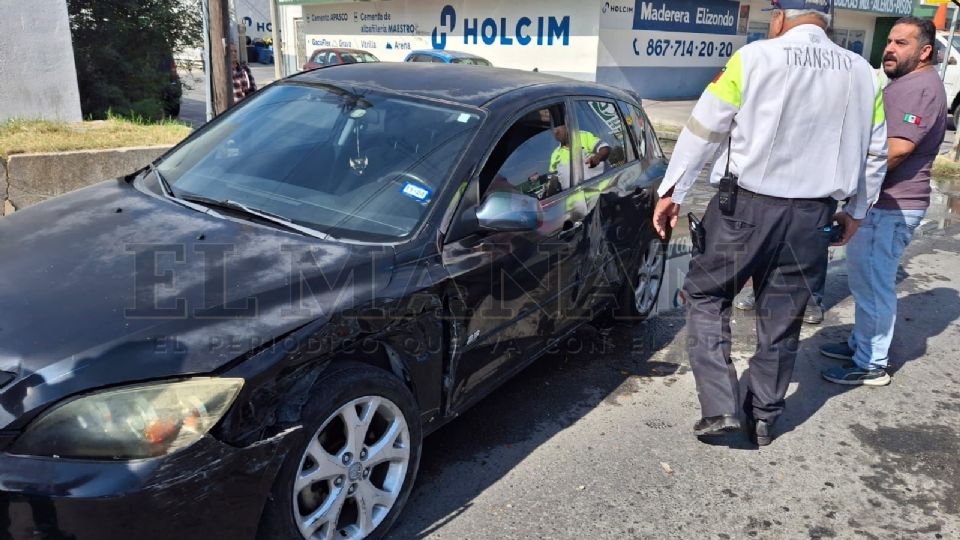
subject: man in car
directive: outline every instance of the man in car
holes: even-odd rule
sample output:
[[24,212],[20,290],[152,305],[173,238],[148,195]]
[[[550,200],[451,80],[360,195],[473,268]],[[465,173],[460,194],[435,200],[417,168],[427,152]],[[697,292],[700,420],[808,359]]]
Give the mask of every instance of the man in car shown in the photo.
[[[571,150],[569,142],[569,131],[566,125],[560,125],[553,128],[553,135],[559,144],[551,153],[549,160],[548,173],[542,175],[535,173],[530,175],[525,182],[519,186],[523,193],[536,195],[540,200],[571,187],[571,175],[570,162]],[[603,165],[609,157],[611,146],[589,131],[579,131],[579,137],[580,147],[586,155],[584,159],[585,168],[584,172],[585,180],[594,177],[602,173],[604,169]]]
[[[679,138],[661,186],[652,224],[662,238],[678,221],[680,205],[707,160],[722,150],[710,178],[721,186],[708,206],[702,224],[706,232],[703,252],[693,256],[683,287],[688,303],[688,352],[703,416],[693,427],[698,438],[740,430],[739,407],[744,409],[751,439],[760,446],[771,443],[773,425],[782,412],[797,353],[802,314],[810,296],[810,286],[818,284],[825,269],[832,221],[837,220],[846,227],[841,245],[854,235],[882,181],[886,165],[886,132],[881,89],[870,65],[860,56],[835,45],[824,31],[831,23],[831,0],[775,0],[769,39],[751,43],[738,50],[702,95]],[[731,361],[730,313],[734,297],[751,276],[756,293],[758,345],[750,363],[747,396],[741,402],[736,370]],[[849,199],[843,211],[835,214],[838,200]]]
[[[581,130],[578,137],[579,147],[585,153],[584,162],[586,166],[584,173],[585,180],[594,177],[602,173],[604,169],[600,166],[608,159],[610,152],[610,145],[589,131]],[[560,179],[561,189],[569,189],[571,176],[570,165],[570,158],[571,154],[569,130],[565,125],[554,127],[553,132],[559,146],[551,153],[549,169],[552,173],[556,173]]]
[[898,20],[889,34],[883,57],[883,71],[891,80],[884,90],[884,106],[888,124],[888,142],[889,152],[887,172],[878,200],[868,213],[864,224],[847,248],[849,285],[856,304],[854,329],[846,342],[824,345],[821,350],[822,355],[847,361],[848,365],[824,370],[821,375],[828,381],[844,385],[885,386],[892,380],[887,372],[888,354],[894,331],[897,304],[896,276],[900,258],[925,214],[930,201],[931,168],[946,134],[947,99],[944,87],[934,67],[936,30],[931,21],[906,16]]

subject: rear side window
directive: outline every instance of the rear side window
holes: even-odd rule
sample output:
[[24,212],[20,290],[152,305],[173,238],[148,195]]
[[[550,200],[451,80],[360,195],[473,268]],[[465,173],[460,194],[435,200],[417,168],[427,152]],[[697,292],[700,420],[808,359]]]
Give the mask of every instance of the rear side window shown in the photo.
[[584,181],[637,159],[626,133],[622,120],[614,102],[597,100],[595,101],[577,101],[575,105],[578,131],[578,143],[581,153],[580,159],[584,164]]
[[642,161],[647,161],[652,159],[656,159],[656,139],[645,114],[636,106],[621,102],[620,105],[626,115],[626,120],[637,146],[637,151]]

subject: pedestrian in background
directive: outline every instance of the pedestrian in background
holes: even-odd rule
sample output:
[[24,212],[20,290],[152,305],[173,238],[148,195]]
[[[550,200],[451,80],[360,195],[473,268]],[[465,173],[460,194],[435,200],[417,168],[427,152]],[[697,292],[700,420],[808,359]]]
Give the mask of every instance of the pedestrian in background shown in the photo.
[[[802,315],[811,291],[825,269],[831,222],[836,219],[846,228],[839,245],[851,239],[880,185],[886,168],[886,136],[881,89],[872,68],[863,58],[834,44],[824,32],[830,23],[830,0],[780,0],[774,7],[769,39],[748,44],[732,55],[723,72],[704,91],[679,138],[658,193],[661,197],[654,212],[654,227],[662,237],[678,222],[679,206],[707,160],[719,152],[710,179],[721,187],[704,214],[705,249],[692,258],[683,288],[688,301],[688,351],[703,416],[694,426],[695,435],[704,437],[741,429],[738,409],[743,406],[751,438],[759,445],[771,443],[773,422],[781,415],[796,356]],[[730,359],[730,314],[733,298],[751,276],[756,292],[758,346],[750,364],[747,396],[740,402],[737,375]],[[838,200],[849,199],[843,211],[835,214]]]
[[898,20],[890,31],[883,57],[883,70],[891,80],[884,90],[884,104],[887,121],[889,155],[887,173],[877,201],[847,248],[848,282],[856,304],[854,329],[847,342],[825,345],[820,349],[824,355],[849,361],[848,365],[822,371],[824,379],[838,384],[880,386],[889,384],[888,354],[894,331],[897,310],[896,277],[899,261],[915,230],[923,218],[929,205],[931,189],[931,169],[945,135],[947,119],[947,99],[944,86],[933,66],[936,62],[935,49],[936,30],[932,22],[912,17],[905,17]]
[[254,78],[250,69],[246,63],[241,63],[236,45],[230,45],[230,51],[233,67],[233,88],[234,102],[238,103],[248,96],[255,92],[257,88]]

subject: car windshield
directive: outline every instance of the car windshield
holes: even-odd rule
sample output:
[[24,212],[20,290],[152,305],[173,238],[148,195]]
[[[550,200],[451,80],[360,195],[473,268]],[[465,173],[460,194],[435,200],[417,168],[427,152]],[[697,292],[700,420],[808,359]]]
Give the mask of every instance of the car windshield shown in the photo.
[[467,64],[472,65],[491,66],[490,62],[484,59],[480,58],[475,58],[465,57],[463,58],[456,58],[452,60],[452,63]]
[[268,87],[228,114],[223,116],[159,163],[156,170],[166,179],[176,197],[235,202],[333,236],[366,241],[389,241],[409,236],[422,221],[482,119],[482,111],[368,91],[331,86],[288,83]]

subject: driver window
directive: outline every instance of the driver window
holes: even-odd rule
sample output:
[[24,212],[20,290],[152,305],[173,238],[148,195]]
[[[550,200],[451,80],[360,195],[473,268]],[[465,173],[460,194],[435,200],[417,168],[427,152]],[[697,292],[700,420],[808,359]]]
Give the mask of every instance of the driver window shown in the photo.
[[500,139],[481,173],[481,192],[486,195],[494,191],[519,192],[542,200],[571,187],[570,148],[566,142],[568,135],[564,104],[556,104],[534,110],[526,114],[512,125]]

